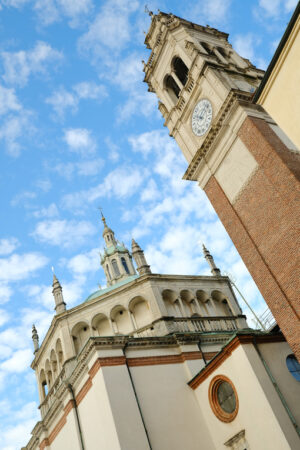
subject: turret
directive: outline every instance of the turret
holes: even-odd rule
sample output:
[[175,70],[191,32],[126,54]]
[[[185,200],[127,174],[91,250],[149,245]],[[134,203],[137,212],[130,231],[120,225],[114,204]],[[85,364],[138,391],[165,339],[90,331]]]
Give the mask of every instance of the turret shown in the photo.
[[103,236],[105,243],[104,253],[101,256],[101,264],[104,270],[106,277],[108,286],[113,285],[127,278],[136,274],[132,261],[132,257],[130,253],[123,243],[119,242],[115,237],[113,230],[107,225],[106,220],[101,212],[102,217],[102,221],[104,226],[103,232]]
[[132,238],[132,255],[136,263],[137,267],[137,269],[140,275],[146,274],[150,274],[151,272],[150,266],[148,265],[143,251],[136,241]]
[[211,273],[215,276],[221,276],[221,274],[220,270],[215,264],[213,256],[212,256],[207,248],[206,248],[203,243],[203,253],[205,258],[209,265],[211,269]]
[[55,274],[53,274],[53,287],[52,292],[54,297],[55,303],[55,309],[57,314],[59,314],[65,311],[66,309],[66,304],[64,301],[62,290],[62,288]]

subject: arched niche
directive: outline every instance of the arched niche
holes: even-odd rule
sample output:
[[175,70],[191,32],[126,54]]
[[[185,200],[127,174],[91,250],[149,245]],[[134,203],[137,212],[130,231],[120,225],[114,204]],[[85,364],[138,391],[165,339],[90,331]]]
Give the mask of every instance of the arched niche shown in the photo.
[[51,368],[49,359],[47,359],[45,365],[45,372],[47,383],[48,388],[50,389],[52,387],[53,381],[53,376]]
[[173,103],[176,104],[180,94],[180,89],[178,85],[172,76],[168,74],[168,75],[165,76],[164,81],[164,87],[168,93],[169,96]]
[[171,316],[181,316],[178,304],[178,293],[170,289],[166,289],[162,291],[162,297],[167,310],[168,315]]
[[56,347],[55,345],[56,350],[56,354],[58,359],[58,363],[59,369],[61,369],[64,361],[63,349],[62,348],[61,340],[58,338],[56,342]]
[[197,290],[196,293],[196,300],[202,315],[205,316],[214,316],[215,314],[212,305],[209,295],[206,291],[202,290]]
[[187,316],[191,316],[194,313],[199,312],[193,307],[192,303],[194,299],[194,295],[193,295],[192,291],[188,290],[185,289],[180,292],[180,298],[181,298],[184,309],[183,314]]
[[45,371],[43,368],[40,372],[39,379],[41,389],[42,397],[42,401],[44,400],[48,393],[48,388]]
[[96,333],[95,334],[99,336],[111,336],[113,333],[110,324],[109,320],[105,314],[99,313],[92,319],[92,327],[95,331]]
[[54,349],[52,349],[50,355],[50,363],[54,379],[55,379],[58,373],[58,361],[56,353]]
[[188,68],[181,58],[177,56],[175,56],[172,61],[171,66],[174,72],[184,87],[186,83],[188,78],[188,73],[189,69]]
[[152,317],[148,303],[143,297],[139,296],[132,299],[129,304],[129,309],[131,312],[134,318],[135,323],[137,328],[141,328],[146,325],[147,325],[152,322]]
[[217,315],[224,316],[232,316],[233,314],[230,306],[226,297],[222,292],[218,290],[214,290],[211,294],[211,297],[214,303],[217,313]]
[[118,334],[120,334],[125,335],[133,331],[133,326],[130,318],[129,313],[123,306],[119,305],[114,308],[111,312],[111,318],[115,325],[117,335]]
[[87,341],[88,339],[91,335],[91,331],[89,325],[85,322],[81,321],[74,326],[71,333],[74,345],[75,351],[77,355],[81,349]]

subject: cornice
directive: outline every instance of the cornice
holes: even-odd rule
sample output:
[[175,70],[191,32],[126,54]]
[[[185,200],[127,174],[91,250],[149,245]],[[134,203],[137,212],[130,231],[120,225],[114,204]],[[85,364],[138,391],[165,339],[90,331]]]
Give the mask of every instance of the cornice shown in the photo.
[[236,333],[233,337],[221,350],[205,367],[188,382],[188,385],[194,390],[216,370],[229,357],[236,348],[243,344],[247,344],[255,342],[260,343],[285,342],[284,336],[280,333],[276,334],[259,332],[255,332],[249,333],[240,331]]

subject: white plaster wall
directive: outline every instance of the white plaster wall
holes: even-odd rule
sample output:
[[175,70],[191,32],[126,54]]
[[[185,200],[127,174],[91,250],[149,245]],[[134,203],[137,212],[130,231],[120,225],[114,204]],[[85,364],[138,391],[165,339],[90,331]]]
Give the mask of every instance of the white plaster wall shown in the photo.
[[300,382],[295,379],[290,373],[286,365],[286,357],[293,353],[290,348],[287,342],[277,342],[279,343],[259,344],[258,346],[270,369],[285,399],[299,426],[300,426]]
[[81,450],[81,446],[76,422],[75,414],[75,410],[73,408],[67,416],[67,421],[56,437],[52,443],[50,447],[46,447],[47,449],[56,450]]
[[152,448],[156,450],[200,450],[198,449],[212,450],[215,448],[209,436],[208,431],[201,410],[197,404],[193,393],[187,384],[188,379],[186,371],[183,364],[165,364],[130,368],[145,421],[149,434]]
[[[250,449],[261,450],[286,450],[291,449],[295,450],[299,448],[299,440],[287,417],[279,424],[273,408],[277,409],[284,417],[285,413],[279,400],[275,397],[271,407],[268,396],[274,396],[274,389],[251,343],[239,347],[205,380],[194,391],[202,410],[206,412],[204,417],[216,449],[224,449],[224,443],[242,430],[246,429],[246,438],[249,443]],[[239,402],[239,411],[235,419],[229,423],[221,422],[213,413],[209,403],[208,390],[211,379],[218,374],[226,375],[233,383],[237,391]],[[284,431],[289,439],[289,443],[285,436]]]

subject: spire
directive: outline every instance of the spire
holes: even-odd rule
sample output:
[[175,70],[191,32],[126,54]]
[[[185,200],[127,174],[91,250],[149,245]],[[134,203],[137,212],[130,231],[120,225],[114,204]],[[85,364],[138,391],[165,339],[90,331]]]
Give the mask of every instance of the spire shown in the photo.
[[55,303],[55,309],[57,314],[59,314],[65,311],[66,309],[66,304],[64,301],[63,297],[62,288],[55,274],[53,272],[53,281],[52,288],[53,286],[52,292],[54,297]]
[[221,276],[221,274],[220,269],[216,267],[213,256],[211,255],[209,251],[205,246],[204,244],[202,245],[203,249],[203,253],[205,258],[209,265],[211,269],[211,273],[215,276]]
[[36,329],[34,323],[32,326],[32,337],[34,348],[34,355],[39,349],[39,337]]
[[137,269],[140,275],[146,274],[150,274],[151,272],[150,266],[148,265],[143,251],[136,241],[132,238],[132,255],[136,263],[137,267]]

